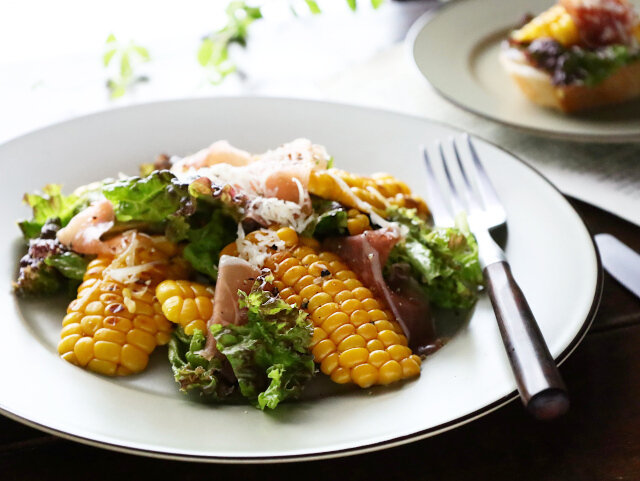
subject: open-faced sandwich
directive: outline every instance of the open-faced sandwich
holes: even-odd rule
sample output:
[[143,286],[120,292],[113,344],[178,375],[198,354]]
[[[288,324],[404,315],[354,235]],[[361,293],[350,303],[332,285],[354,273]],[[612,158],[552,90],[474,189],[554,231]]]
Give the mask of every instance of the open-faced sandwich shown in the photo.
[[504,44],[500,54],[501,63],[529,99],[538,104],[567,112],[575,112],[601,106],[625,102],[640,96],[640,23],[632,5],[626,0],[560,0],[560,2],[527,22],[520,28],[512,32]]

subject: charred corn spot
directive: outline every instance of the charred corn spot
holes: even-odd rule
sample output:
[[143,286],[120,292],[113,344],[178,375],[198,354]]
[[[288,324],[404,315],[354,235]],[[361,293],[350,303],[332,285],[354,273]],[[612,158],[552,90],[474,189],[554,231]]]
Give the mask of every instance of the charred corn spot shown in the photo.
[[[415,208],[421,216],[426,217],[429,213],[426,203],[421,198],[414,196],[408,186],[403,182],[388,174],[375,174],[370,177],[361,176],[337,169],[330,169],[326,171],[312,171],[309,182],[309,192],[323,198],[336,201],[355,210],[360,208],[358,202],[365,202],[375,211],[379,214],[383,214],[387,207],[391,205],[400,207]],[[351,234],[360,233],[367,229],[368,217],[362,214],[363,217],[352,223],[354,233],[348,221],[348,228]],[[356,218],[355,214],[348,219]]]
[[511,34],[512,39],[517,42],[526,43],[530,42],[536,39],[545,37],[554,39],[565,46],[570,46],[579,42],[580,38],[578,29],[572,17],[562,5],[555,5],[534,18],[528,23]]
[[[329,252],[319,252],[315,243],[299,237],[295,232],[282,229],[278,232],[282,240],[289,243],[288,249],[273,254],[265,263],[273,272],[275,278],[274,283],[283,298],[308,312],[309,318],[314,323],[314,333],[311,344],[315,361],[320,365],[320,370],[337,383],[352,382],[362,387],[368,387],[375,384],[386,384],[402,379],[417,376],[420,371],[420,357],[414,356],[408,347],[400,326],[386,309],[384,301],[375,298],[372,292],[363,285],[338,256]],[[389,185],[386,192],[404,192],[404,187]]]
[[182,280],[165,280],[158,285],[155,292],[157,298],[161,305],[162,312],[169,321],[181,325],[187,335],[192,335],[196,328],[205,332],[207,321],[212,317],[214,291],[213,287]]
[[58,345],[58,352],[66,361],[105,375],[125,375],[141,371],[146,367],[149,355],[157,346],[168,342],[172,325],[165,319],[155,295],[155,289],[158,279],[167,275],[171,268],[168,256],[175,253],[175,247],[164,239],[144,236],[133,254],[136,263],[132,267],[145,264],[152,265],[151,270],[142,274],[138,281],[121,281],[110,278],[109,270],[123,268],[122,259],[102,255],[90,262],[75,300],[69,304],[67,313],[62,322],[61,339]]

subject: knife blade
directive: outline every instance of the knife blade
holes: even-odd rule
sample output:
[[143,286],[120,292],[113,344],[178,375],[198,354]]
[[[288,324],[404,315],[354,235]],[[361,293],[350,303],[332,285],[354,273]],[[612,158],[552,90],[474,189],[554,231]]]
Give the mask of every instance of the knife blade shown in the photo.
[[640,255],[612,235],[608,234],[598,234],[594,237],[600,253],[602,262],[606,270],[619,282],[630,291],[640,298]]

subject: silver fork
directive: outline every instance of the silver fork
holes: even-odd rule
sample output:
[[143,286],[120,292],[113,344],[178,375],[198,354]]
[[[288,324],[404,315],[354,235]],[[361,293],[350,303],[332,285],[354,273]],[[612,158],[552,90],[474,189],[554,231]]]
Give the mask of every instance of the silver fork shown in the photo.
[[[436,176],[427,149],[422,148],[427,170],[428,204],[432,212],[435,224],[441,226],[450,226],[454,224],[455,215],[467,211],[469,227],[478,241],[479,255],[486,286],[496,317],[507,354],[514,374],[521,399],[529,411],[538,419],[552,419],[566,412],[569,406],[569,398],[566,388],[523,293],[514,278],[504,252],[493,239],[490,232],[497,228],[506,226],[506,213],[484,168],[469,135],[464,133],[463,138],[468,147],[473,164],[473,169],[467,169],[461,160],[455,140],[450,139],[452,155],[446,155],[441,143],[437,141],[437,149],[447,181],[451,207],[446,202]],[[454,168],[460,172],[462,180],[459,187],[451,174]],[[474,178],[479,196],[471,185]]]

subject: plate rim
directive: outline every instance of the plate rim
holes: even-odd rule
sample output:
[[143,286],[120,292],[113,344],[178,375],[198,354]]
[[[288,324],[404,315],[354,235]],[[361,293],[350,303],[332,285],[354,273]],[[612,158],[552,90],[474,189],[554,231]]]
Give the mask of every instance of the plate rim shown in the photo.
[[[39,423],[5,409],[0,403],[0,414],[20,423],[58,437],[88,445],[118,452],[160,459],[228,464],[266,464],[307,461],[337,458],[377,451],[402,445],[428,438],[466,424],[490,413],[518,398],[517,389],[491,403],[461,417],[413,433],[395,437],[387,440],[355,447],[303,454],[260,456],[206,456],[184,453],[174,453],[116,444],[106,441],[101,441],[55,429]],[[111,113],[148,107],[153,105],[203,101],[228,102],[254,100],[272,102],[313,103],[333,107],[361,110],[399,117],[409,118],[428,124],[436,124],[461,133],[463,129],[442,121],[388,109],[327,100],[263,95],[234,95],[232,96],[204,96],[143,102],[111,108],[107,108],[43,126],[0,143],[0,151],[9,145],[26,137],[67,124]],[[596,278],[594,295],[588,312],[578,332],[567,346],[555,359],[558,365],[564,363],[582,341],[593,323],[601,301],[604,276],[600,254],[591,231],[575,208],[552,182],[537,169],[513,153],[482,137],[474,134],[480,140],[505,153],[528,168],[535,175],[539,177],[561,196],[586,229],[595,257]],[[431,11],[424,15],[432,15]]]
[[508,121],[475,108],[457,100],[433,84],[422,71],[419,66],[414,53],[417,38],[424,28],[444,10],[451,8],[462,2],[470,2],[479,0],[460,0],[454,1],[450,0],[445,2],[440,1],[436,6],[422,14],[410,27],[404,41],[404,49],[414,72],[416,73],[444,99],[453,105],[460,109],[478,116],[482,118],[517,131],[547,138],[575,142],[585,142],[601,144],[612,143],[624,143],[640,141],[640,132],[627,134],[589,134],[574,132],[559,132],[552,130],[523,125]]

